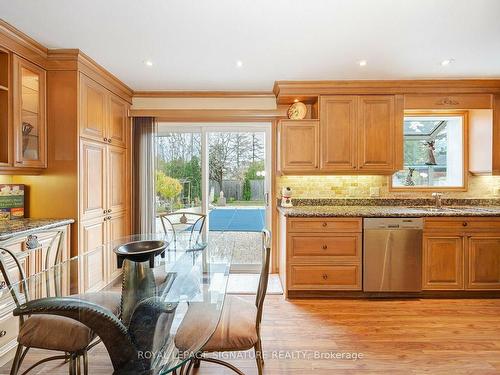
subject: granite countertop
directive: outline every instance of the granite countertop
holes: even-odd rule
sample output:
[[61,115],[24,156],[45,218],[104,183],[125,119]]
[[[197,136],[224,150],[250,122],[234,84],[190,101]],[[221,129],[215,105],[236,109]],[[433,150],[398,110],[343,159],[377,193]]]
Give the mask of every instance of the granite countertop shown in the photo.
[[44,219],[32,219],[26,218],[24,219],[18,219],[12,220],[0,221],[0,241],[4,241],[12,238],[18,236],[25,236],[30,234],[41,230],[45,230],[57,227],[74,223],[74,219],[52,219],[48,218]]
[[437,210],[430,206],[392,206],[386,205],[380,206],[368,205],[364,206],[360,205],[353,205],[333,206],[329,205],[321,206],[312,206],[302,205],[289,208],[278,207],[279,211],[288,217],[425,217],[429,216],[450,217],[463,217],[467,216],[490,217],[500,217],[500,206],[453,206],[447,207]]

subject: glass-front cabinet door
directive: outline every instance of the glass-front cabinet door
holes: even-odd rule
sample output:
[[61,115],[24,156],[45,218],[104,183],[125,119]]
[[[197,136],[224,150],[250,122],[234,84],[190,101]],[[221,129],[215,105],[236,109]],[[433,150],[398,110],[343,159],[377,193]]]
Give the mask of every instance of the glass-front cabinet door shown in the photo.
[[45,95],[46,85],[46,72],[39,67],[15,55],[13,61],[14,83],[14,104],[14,139],[15,143],[14,152],[15,156],[14,163],[16,167],[41,168],[46,168],[46,99]]

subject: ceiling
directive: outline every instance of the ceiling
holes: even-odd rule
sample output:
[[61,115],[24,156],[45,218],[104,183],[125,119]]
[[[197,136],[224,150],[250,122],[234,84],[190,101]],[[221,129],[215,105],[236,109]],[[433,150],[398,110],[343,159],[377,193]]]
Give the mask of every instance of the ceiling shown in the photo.
[[[79,48],[135,90],[271,90],[274,80],[466,78],[500,78],[500,0],[310,0],[97,0],[74,1],[62,0],[0,0],[0,17],[49,48]],[[447,66],[440,65],[445,58],[456,60]],[[359,60],[367,60],[367,66],[359,66]],[[152,60],[152,67],[144,65],[145,60]],[[243,66],[236,66],[239,59]]]

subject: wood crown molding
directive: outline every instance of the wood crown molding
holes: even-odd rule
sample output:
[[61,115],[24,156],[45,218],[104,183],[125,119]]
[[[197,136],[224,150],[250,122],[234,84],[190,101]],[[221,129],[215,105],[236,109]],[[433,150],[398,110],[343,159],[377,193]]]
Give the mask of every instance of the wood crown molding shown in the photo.
[[248,110],[235,110],[231,109],[223,110],[201,109],[130,109],[130,116],[135,117],[154,117],[161,121],[168,121],[197,122],[202,121],[211,122],[246,121],[250,122],[267,121],[273,121],[277,119],[286,117],[287,106],[280,106],[275,110],[258,110],[254,109]]
[[57,70],[70,70],[81,71],[130,103],[132,98],[133,90],[104,68],[88,56],[78,49],[49,49],[0,18],[0,45],[18,55],[48,71]]
[[172,91],[136,91],[133,93],[133,97],[138,97],[143,98],[147,97],[156,98],[275,98],[274,93],[262,91],[181,91],[176,90]]
[[302,97],[323,95],[344,94],[408,94],[449,93],[459,94],[466,93],[485,93],[489,94],[500,93],[500,79],[429,79],[427,80],[346,80],[324,81],[276,81],[274,85],[273,91],[276,96],[279,103],[288,103],[292,97]]

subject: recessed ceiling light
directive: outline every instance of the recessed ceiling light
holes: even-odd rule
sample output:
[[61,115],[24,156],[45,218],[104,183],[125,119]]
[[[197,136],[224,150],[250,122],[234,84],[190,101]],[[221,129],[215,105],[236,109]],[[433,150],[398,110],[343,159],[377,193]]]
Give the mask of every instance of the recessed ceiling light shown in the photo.
[[241,60],[237,60],[236,62],[236,66],[239,68],[241,68],[243,66],[243,62]]
[[361,60],[358,62],[359,66],[365,66],[367,65],[367,61],[365,60]]
[[452,57],[451,59],[446,59],[441,62],[442,67],[443,66],[446,66],[454,62],[455,61]]
[[146,66],[150,67],[153,66],[153,62],[150,60],[144,60],[143,62]]

